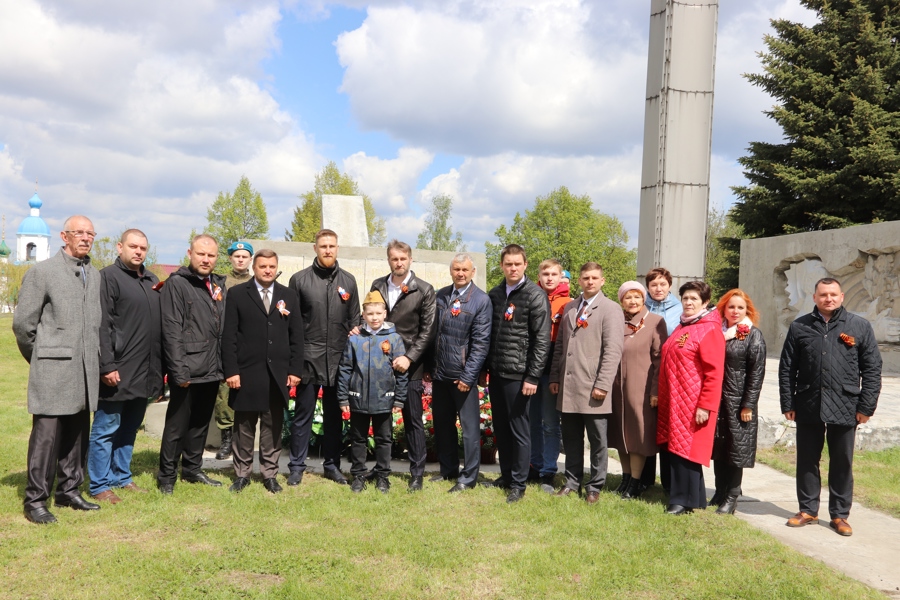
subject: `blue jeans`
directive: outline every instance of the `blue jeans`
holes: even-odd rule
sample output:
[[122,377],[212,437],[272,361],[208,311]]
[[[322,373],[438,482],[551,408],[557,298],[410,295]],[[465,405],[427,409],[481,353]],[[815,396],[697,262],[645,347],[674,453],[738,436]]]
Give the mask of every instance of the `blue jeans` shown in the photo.
[[112,488],[120,488],[132,482],[131,463],[136,433],[144,418],[147,406],[147,399],[141,398],[127,401],[99,401],[91,429],[88,454],[88,466],[90,481],[89,491],[93,496]]
[[557,463],[560,454],[561,432],[561,420],[560,413],[557,409],[557,396],[549,393],[549,375],[544,375],[541,379],[536,399],[540,401],[533,403],[539,405],[541,409],[542,441],[542,455],[540,473],[542,477],[556,474],[558,470]]

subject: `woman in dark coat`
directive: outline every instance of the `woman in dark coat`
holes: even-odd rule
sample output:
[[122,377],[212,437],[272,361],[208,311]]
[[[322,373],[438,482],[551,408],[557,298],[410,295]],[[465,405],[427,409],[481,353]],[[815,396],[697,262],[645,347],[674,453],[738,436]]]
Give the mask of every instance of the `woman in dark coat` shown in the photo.
[[612,418],[609,424],[609,446],[617,449],[623,472],[622,484],[618,490],[624,500],[639,497],[642,491],[641,476],[646,458],[656,454],[656,408],[658,392],[658,373],[661,348],[667,337],[667,324],[661,316],[651,313],[645,305],[646,289],[637,281],[627,281],[618,289],[618,299],[623,308],[626,327],[622,357],[612,391]]
[[733,514],[740,496],[743,468],[753,468],[756,454],[758,424],[757,405],[765,373],[766,346],[762,334],[756,326],[758,322],[758,314],[750,298],[741,289],[733,289],[726,293],[718,303],[717,308],[723,320],[722,326],[726,343],[725,368],[720,409],[718,415],[713,453],[715,480],[715,493],[709,504],[718,506],[717,514]]

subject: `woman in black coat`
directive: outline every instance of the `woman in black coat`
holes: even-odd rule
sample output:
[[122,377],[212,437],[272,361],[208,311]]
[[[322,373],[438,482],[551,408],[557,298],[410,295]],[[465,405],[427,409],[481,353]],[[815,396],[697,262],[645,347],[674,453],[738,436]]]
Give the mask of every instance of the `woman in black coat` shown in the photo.
[[720,409],[718,414],[713,453],[715,480],[715,493],[709,504],[718,506],[717,514],[734,514],[740,494],[743,470],[754,466],[757,442],[758,420],[757,406],[765,372],[766,348],[762,334],[756,326],[758,315],[750,298],[741,289],[734,289],[724,294],[717,307],[722,317],[726,348],[725,368]]

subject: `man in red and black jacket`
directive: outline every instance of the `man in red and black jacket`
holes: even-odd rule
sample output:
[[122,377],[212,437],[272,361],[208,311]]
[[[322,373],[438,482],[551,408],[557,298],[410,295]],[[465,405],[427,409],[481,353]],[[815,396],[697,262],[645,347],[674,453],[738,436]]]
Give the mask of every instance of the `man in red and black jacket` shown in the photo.
[[529,414],[529,402],[536,392],[549,357],[550,341],[550,305],[546,293],[526,277],[527,259],[524,248],[516,244],[510,244],[501,251],[501,267],[506,279],[488,293],[493,305],[491,341],[488,363],[493,422],[497,440],[501,477],[493,483],[494,487],[509,488],[507,502],[515,502],[523,498],[528,474],[531,445]]

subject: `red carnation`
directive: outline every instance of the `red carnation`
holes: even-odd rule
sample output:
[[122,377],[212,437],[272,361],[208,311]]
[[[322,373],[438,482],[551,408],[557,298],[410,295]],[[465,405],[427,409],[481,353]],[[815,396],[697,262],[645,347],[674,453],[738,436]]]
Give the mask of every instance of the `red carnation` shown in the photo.
[[486,428],[484,431],[485,435],[489,436],[493,435],[492,429],[490,428]]
[[430,432],[428,433],[433,435],[435,430],[434,429],[433,427],[432,427],[427,430]]
[[370,425],[369,431],[368,429],[368,434],[369,436],[373,436],[374,432],[373,428]]
[[289,397],[294,398],[296,398],[296,386],[291,386],[289,392]]
[[350,420],[350,413],[348,412],[342,412],[342,420]]

